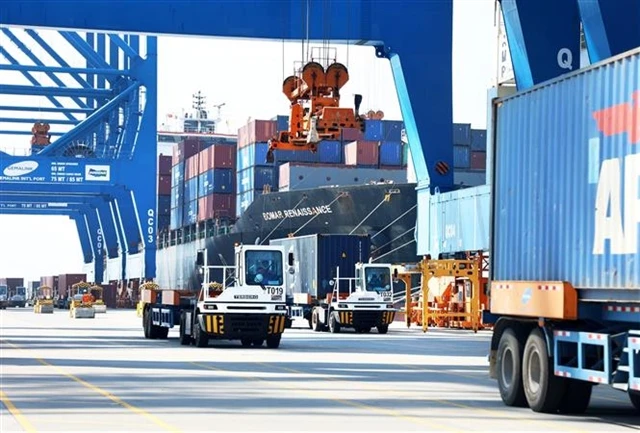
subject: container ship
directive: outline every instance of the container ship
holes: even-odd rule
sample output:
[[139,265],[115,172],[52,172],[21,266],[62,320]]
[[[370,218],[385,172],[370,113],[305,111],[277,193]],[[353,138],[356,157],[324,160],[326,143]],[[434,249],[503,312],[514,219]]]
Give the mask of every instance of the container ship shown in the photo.
[[[233,263],[233,244],[267,244],[272,239],[313,234],[368,234],[371,238],[371,256],[374,261],[394,263],[416,263],[415,231],[417,200],[408,147],[403,137],[402,121],[368,120],[364,133],[355,129],[343,128],[340,140],[320,142],[316,153],[305,150],[277,150],[274,162],[267,163],[268,140],[277,133],[288,129],[288,116],[277,116],[269,120],[254,120],[241,127],[236,134],[221,134],[216,131],[220,119],[213,120],[205,110],[198,106],[202,98],[198,93],[194,113],[173,116],[173,129],[163,124],[158,132],[159,172],[157,282],[161,287],[179,289],[199,286],[201,278],[196,267],[197,251],[206,250],[208,263],[214,265]],[[471,124],[454,124],[454,179],[461,188],[485,184],[486,139],[485,131],[471,129]]]

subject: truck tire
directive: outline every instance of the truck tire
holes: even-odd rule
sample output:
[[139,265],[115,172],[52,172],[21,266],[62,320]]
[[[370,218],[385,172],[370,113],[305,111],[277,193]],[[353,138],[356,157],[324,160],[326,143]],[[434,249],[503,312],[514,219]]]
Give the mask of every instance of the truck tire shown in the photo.
[[635,407],[636,411],[640,413],[640,392],[629,390],[628,392],[629,398],[633,406]]
[[340,324],[337,317],[337,312],[334,311],[330,313],[329,324],[329,329],[331,333],[339,333],[341,329]]
[[546,413],[551,413],[555,412],[559,409],[560,403],[566,391],[566,383],[563,378],[553,375],[553,360],[548,355],[545,339],[541,329],[533,329],[530,334],[525,345],[522,364],[522,378],[525,395],[530,408],[535,412]]
[[151,327],[149,310],[145,309],[143,312],[143,316],[142,320],[143,324],[144,336],[147,339],[151,339]]
[[193,329],[195,344],[198,347],[207,347],[209,342],[208,335],[204,332],[202,330],[199,324],[198,315],[196,315],[194,320]]
[[389,325],[378,325],[377,328],[378,333],[381,334],[387,334],[389,327]]
[[242,338],[241,341],[241,345],[244,347],[251,347],[252,343],[253,345],[253,340],[249,338]]
[[312,330],[316,332],[320,332],[324,330],[324,327],[322,323],[320,323],[319,316],[319,312],[317,307],[313,309],[312,314],[311,320],[312,326]]
[[498,384],[499,390],[503,403],[508,406],[519,407],[527,407],[527,401],[524,391],[522,377],[522,358],[523,348],[514,330],[509,328],[505,330],[500,339],[497,354],[497,368]]
[[264,339],[253,339],[252,343],[254,347],[261,347],[263,345],[264,341]]
[[276,336],[271,336],[266,338],[267,347],[271,349],[276,349],[279,347],[281,339],[281,334],[280,334]]
[[592,383],[580,380],[570,379],[566,379],[566,389],[564,397],[561,401],[558,409],[560,413],[565,414],[575,414],[573,415],[583,414],[587,409],[589,405],[592,393],[593,385]]
[[179,334],[180,338],[179,340],[181,345],[186,346],[190,345],[192,341],[192,339],[190,335],[186,335],[185,330],[186,332],[185,317],[184,311],[181,315],[180,320],[180,332]]
[[152,325],[155,329],[157,339],[167,339],[168,337],[169,332],[169,328]]

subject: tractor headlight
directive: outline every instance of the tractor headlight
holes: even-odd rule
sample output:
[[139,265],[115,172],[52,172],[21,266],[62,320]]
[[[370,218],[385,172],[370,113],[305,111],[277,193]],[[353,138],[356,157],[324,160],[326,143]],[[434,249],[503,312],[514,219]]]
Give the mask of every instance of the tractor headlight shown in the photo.
[[275,311],[286,311],[287,307],[288,306],[284,305],[278,304],[280,305],[276,305],[275,309],[277,310]]
[[346,308],[344,309],[348,308],[347,304],[341,303],[339,303],[338,306],[338,308]]

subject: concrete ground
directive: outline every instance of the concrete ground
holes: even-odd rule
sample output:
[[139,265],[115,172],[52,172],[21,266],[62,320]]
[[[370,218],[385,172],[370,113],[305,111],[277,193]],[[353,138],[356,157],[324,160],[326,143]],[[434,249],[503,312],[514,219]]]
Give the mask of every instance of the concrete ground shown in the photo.
[[507,408],[501,402],[495,382],[488,378],[487,348],[490,334],[436,329],[425,334],[398,323],[387,335],[369,334],[359,335],[347,330],[338,335],[313,333],[303,325],[286,331],[279,349],[242,348],[239,342],[224,342],[202,349],[178,345],[176,328],[165,341],[144,340],[140,320],[133,311],[110,311],[93,319],[71,319],[66,311],[57,310],[51,315],[34,314],[30,309],[11,309],[0,311],[1,346],[0,431],[279,431],[421,431],[466,432],[473,431],[618,432],[640,430],[640,417],[636,416],[625,394],[603,386],[596,387],[588,413],[581,417],[542,415],[526,409]]

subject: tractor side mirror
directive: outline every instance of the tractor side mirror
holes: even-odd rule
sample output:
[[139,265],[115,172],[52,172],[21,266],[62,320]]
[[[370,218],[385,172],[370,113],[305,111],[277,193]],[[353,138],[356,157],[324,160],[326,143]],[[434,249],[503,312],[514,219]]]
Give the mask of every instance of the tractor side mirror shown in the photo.
[[289,252],[288,255],[288,266],[294,266],[294,254],[291,252]]

